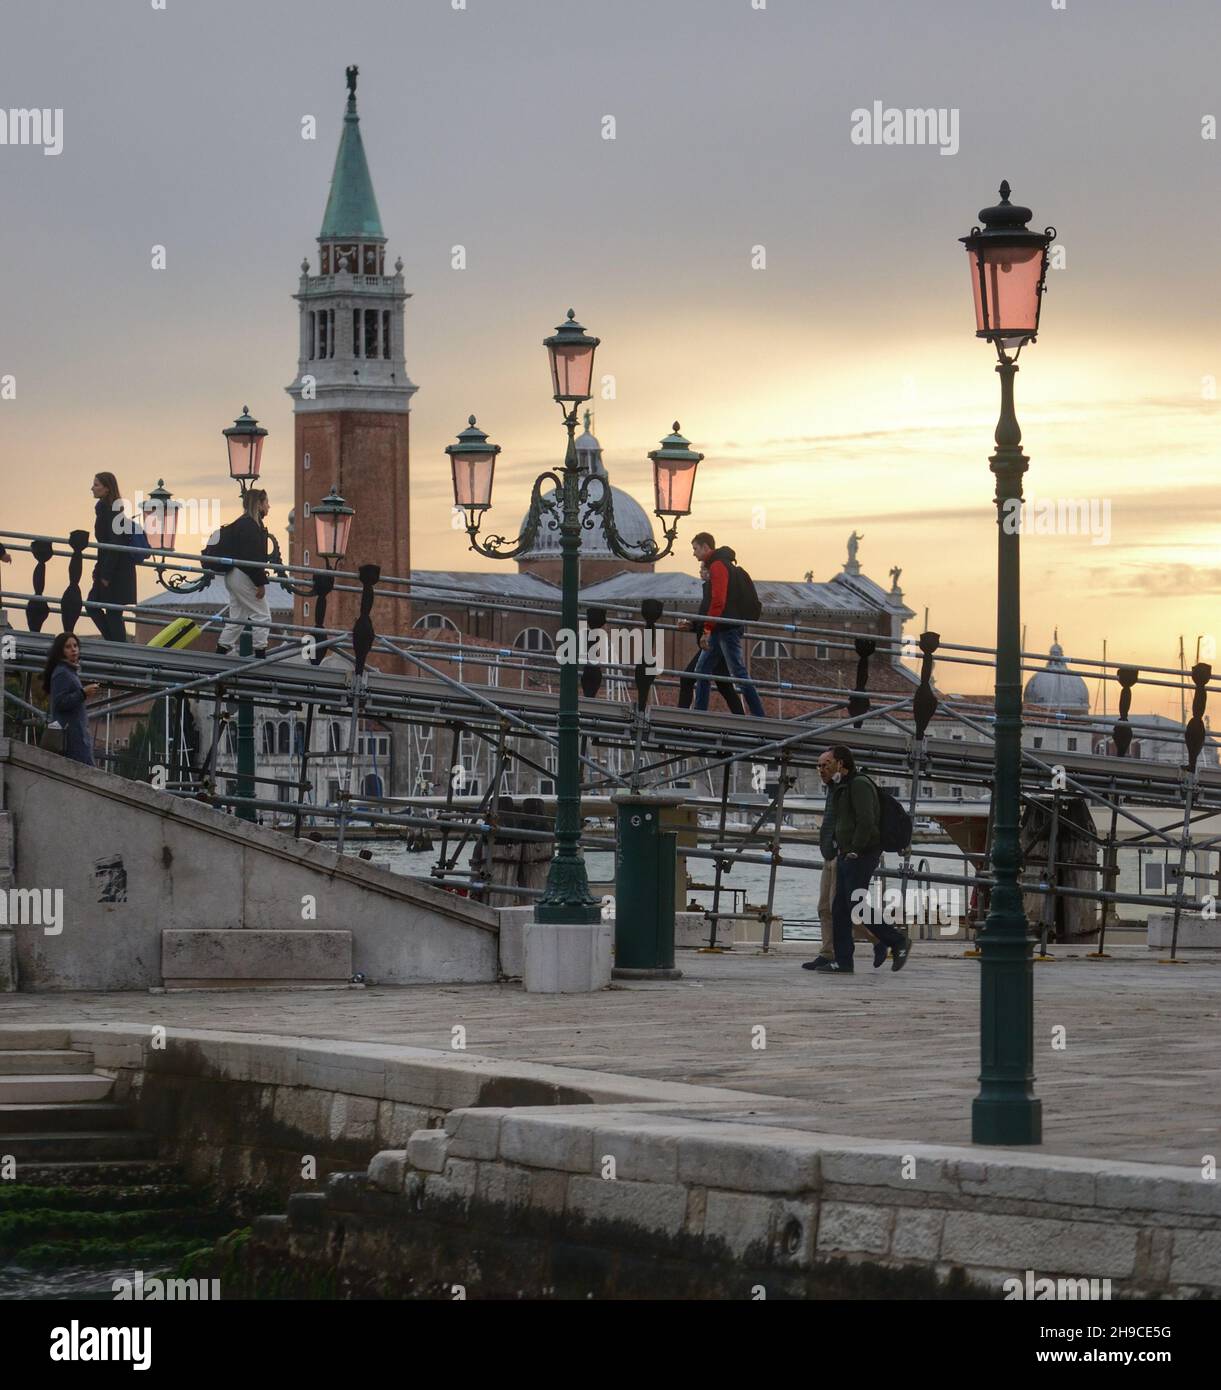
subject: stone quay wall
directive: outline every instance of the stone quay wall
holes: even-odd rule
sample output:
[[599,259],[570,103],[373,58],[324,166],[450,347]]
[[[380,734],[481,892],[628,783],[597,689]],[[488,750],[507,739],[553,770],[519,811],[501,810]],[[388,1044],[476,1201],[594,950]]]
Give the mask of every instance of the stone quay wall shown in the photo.
[[265,1034],[101,1024],[92,1026],[0,1026],[0,1049],[74,1048],[92,1051],[96,1070],[115,1079],[112,1100],[130,1106],[134,1127],[158,1135],[160,1158],[179,1163],[188,1179],[261,1202],[273,1198],[284,1204],[293,1192],[319,1190],[330,1174],[356,1167],[363,1172],[379,1150],[404,1147],[415,1132],[441,1126],[452,1109],[488,1106],[537,1106],[634,1101],[642,1098],[682,1103],[724,1099],[727,1093],[710,1088],[643,1081],[599,1073],[409,1047],[313,1040]]
[[366,1174],[338,1174],[323,1193],[292,1198],[287,1215],[257,1222],[254,1258],[295,1260],[332,1273],[348,1291],[429,1297],[1005,1297],[1004,1280],[1024,1277],[1110,1280],[1111,1298],[1218,1296],[1221,1292],[1221,1188],[1190,1170],[989,1150],[866,1141],[694,1114],[655,1105],[463,1109],[373,1159]]
[[1221,1184],[1195,1169],[1055,1156],[1017,1150],[876,1141],[805,1130],[801,1105],[762,1095],[417,1048],[128,1025],[78,1027],[0,1028],[0,1048],[89,1048],[140,1126],[160,1135],[162,1157],[178,1161],[191,1179],[283,1203],[287,1215],[258,1218],[248,1249],[252,1270],[299,1270],[304,1288],[325,1284],[341,1293],[393,1297],[1004,1297],[1006,1279],[1110,1280],[1111,1297],[1221,1297]]

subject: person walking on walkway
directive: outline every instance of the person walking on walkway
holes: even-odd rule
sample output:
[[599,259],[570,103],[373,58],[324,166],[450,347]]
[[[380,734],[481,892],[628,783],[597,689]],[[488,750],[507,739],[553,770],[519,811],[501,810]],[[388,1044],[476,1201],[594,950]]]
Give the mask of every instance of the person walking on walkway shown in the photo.
[[[743,705],[731,680],[715,678],[729,674],[722,657],[717,653],[710,673],[715,681],[717,691],[732,714],[739,715],[743,714]],[[703,653],[699,646],[685,669],[686,674],[680,678],[677,704],[679,708],[686,709],[691,707],[697,684],[693,674]],[[703,635],[705,624],[701,619],[708,611],[711,598],[711,588],[707,565],[701,563],[702,598],[698,612],[701,617],[691,621],[691,629],[698,640]]]
[[225,529],[224,553],[226,558],[247,563],[228,568],[225,573],[225,583],[229,596],[228,621],[221,630],[216,649],[219,654],[227,655],[238,649],[241,634],[247,623],[251,623],[253,655],[257,657],[265,657],[270,634],[271,612],[266,593],[268,578],[265,567],[277,552],[264,521],[270,509],[267,492],[261,489],[251,489],[245,494],[243,516]]
[[[833,767],[837,766],[833,751],[828,749],[820,757],[817,764],[819,775],[827,795],[820,831],[820,847],[823,863],[821,874],[818,908],[822,944],[818,956],[812,961],[804,962],[802,968],[812,970],[825,969],[835,958],[832,906],[836,887],[838,854],[835,836],[835,820],[832,803],[834,788]],[[855,941],[874,943],[874,968],[881,967],[889,951],[863,924],[853,923],[853,937]]]
[[[750,681],[742,653],[743,628],[740,622],[707,622],[700,638],[701,655],[694,668],[697,681],[694,705],[695,712],[704,712],[708,709],[711,679],[719,656],[729,674],[741,686],[742,694],[752,715],[763,718],[765,712],[756,688]],[[737,571],[735,551],[728,547],[717,547],[712,533],[700,532],[692,540],[694,558],[708,567],[710,590],[707,618],[744,619],[747,615],[742,609],[742,575]]]
[[[881,814],[879,794],[873,781],[857,768],[853,752],[842,744],[831,749],[830,774],[835,787],[832,796],[837,863],[837,879],[832,904],[833,932],[835,959],[817,971],[822,974],[845,974],[854,972],[853,918],[863,913],[870,882],[881,860]],[[892,969],[898,971],[905,965],[911,948],[910,935],[878,920],[871,925],[883,948],[890,948],[893,954]]]
[[128,639],[123,610],[116,608],[100,608],[98,604],[133,606],[136,601],[136,573],[137,553],[130,544],[133,523],[122,511],[119,488],[114,473],[101,472],[95,475],[91,489],[95,502],[94,538],[100,546],[127,546],[127,552],[111,549],[99,549],[93,572],[93,582],[86,600],[85,610],[105,640],[125,643]]
[[61,726],[63,733],[63,752],[67,757],[94,767],[92,743],[86,712],[86,701],[97,693],[97,683],[83,684],[79,675],[81,648],[79,640],[73,633],[61,633],[53,640],[41,679],[49,702],[49,722]]

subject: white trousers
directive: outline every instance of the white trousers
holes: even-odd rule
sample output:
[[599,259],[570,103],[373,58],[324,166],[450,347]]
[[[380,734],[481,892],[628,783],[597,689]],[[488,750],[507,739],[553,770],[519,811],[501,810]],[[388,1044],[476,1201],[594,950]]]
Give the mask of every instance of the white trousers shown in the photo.
[[247,574],[238,568],[226,571],[225,582],[230,598],[227,624],[223,627],[218,640],[220,646],[231,649],[237,655],[242,631],[248,621],[252,625],[252,641],[255,652],[265,650],[268,644],[271,618],[269,599],[257,597],[256,586]]

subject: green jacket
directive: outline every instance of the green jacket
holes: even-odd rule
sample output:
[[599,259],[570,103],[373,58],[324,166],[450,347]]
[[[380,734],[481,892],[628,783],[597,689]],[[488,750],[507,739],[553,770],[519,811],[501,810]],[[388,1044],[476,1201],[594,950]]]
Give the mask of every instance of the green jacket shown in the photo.
[[836,846],[841,854],[851,852],[859,854],[880,853],[880,804],[877,788],[865,774],[858,770],[836,786],[832,797],[833,833]]

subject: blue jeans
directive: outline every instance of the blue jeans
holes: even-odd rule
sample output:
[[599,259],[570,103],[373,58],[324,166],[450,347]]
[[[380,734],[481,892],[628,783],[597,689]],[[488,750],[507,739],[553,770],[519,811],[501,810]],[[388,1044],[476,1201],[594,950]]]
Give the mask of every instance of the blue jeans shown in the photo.
[[[881,853],[876,851],[850,858],[840,853],[836,861],[837,867],[836,887],[832,905],[833,936],[836,961],[843,967],[852,967],[854,952],[852,913],[854,906],[865,901],[857,896],[866,892],[881,860]],[[863,924],[886,947],[900,946],[904,939],[903,932],[879,920]]]
[[708,649],[701,651],[695,670],[696,683],[694,709],[699,712],[707,712],[710,696],[710,677],[716,674],[718,652],[727,671],[739,686],[751,714],[762,718],[765,712],[756,689],[749,679],[742,653],[742,627],[717,625],[710,636]]

